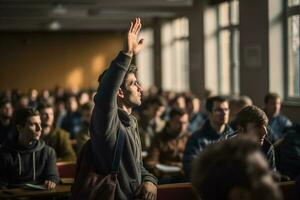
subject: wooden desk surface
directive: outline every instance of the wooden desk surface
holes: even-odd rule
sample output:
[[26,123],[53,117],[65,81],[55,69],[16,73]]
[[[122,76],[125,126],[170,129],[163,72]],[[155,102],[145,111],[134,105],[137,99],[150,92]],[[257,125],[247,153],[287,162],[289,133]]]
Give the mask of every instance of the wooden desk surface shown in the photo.
[[19,188],[10,189],[0,190],[0,199],[11,199],[23,197],[32,197],[36,198],[38,197],[53,196],[61,194],[70,194],[71,185],[57,185],[55,189],[49,190],[33,190],[29,189]]

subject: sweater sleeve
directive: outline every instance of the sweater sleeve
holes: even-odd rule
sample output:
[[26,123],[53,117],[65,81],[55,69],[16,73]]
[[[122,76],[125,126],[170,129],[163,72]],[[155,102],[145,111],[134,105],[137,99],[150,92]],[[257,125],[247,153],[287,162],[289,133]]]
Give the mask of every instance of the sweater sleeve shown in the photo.
[[45,173],[44,178],[45,176],[45,180],[47,180],[51,181],[55,183],[59,183],[60,179],[59,180],[58,170],[56,164],[56,156],[55,152],[53,148],[49,147],[48,153],[48,157],[46,167],[44,171]]
[[156,185],[158,185],[158,181],[156,177],[145,169],[142,162],[141,163],[141,168],[142,182],[151,182]]
[[114,146],[116,141],[116,136],[119,126],[120,121],[118,117],[117,102],[117,94],[131,61],[131,57],[128,56],[120,52],[116,58],[112,62],[110,66],[103,76],[94,99],[95,105],[92,114],[90,128],[91,142],[94,155],[97,160],[101,160],[101,153],[103,153],[103,145],[105,142],[105,151],[110,155],[106,155],[112,158]]

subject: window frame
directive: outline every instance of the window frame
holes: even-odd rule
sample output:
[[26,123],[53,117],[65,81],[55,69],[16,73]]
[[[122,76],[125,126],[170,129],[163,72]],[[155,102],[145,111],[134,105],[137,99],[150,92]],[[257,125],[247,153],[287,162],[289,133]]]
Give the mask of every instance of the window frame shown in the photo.
[[[231,1],[227,1],[215,5],[215,10],[217,18],[216,22],[217,26],[215,34],[216,38],[217,52],[216,51],[217,63],[217,81],[218,79],[217,84],[217,92],[218,94],[227,95],[238,95],[240,92],[240,85],[239,87],[240,81],[239,82],[240,77],[239,73],[240,71],[240,67],[239,54],[237,57],[238,61],[237,64],[235,63],[234,48],[235,38],[235,34],[238,34],[238,38],[240,38],[239,35],[240,31],[239,30],[239,16],[237,16],[238,18],[238,23],[236,24],[232,23],[232,17],[231,19],[232,11],[233,13],[232,8]],[[221,88],[223,83],[223,79],[221,73],[223,71],[222,68],[223,67],[221,63],[222,58],[221,43],[221,33],[226,30],[230,32],[229,41],[229,77],[230,75],[229,82],[229,90],[230,90],[228,94],[224,93]],[[229,4],[228,15],[228,25],[225,26],[220,24],[220,13],[219,9],[221,4],[224,4],[222,3],[227,3]],[[235,71],[235,67],[239,68],[238,69],[238,76],[236,79]],[[237,49],[236,49],[239,53],[239,41],[238,40]],[[238,1],[240,0],[235,0]]]
[[[300,19],[300,4],[288,7],[288,0],[285,0],[283,4],[284,12],[283,16],[284,18],[283,23],[284,31],[283,29],[284,41],[284,50],[285,48],[284,55],[284,66],[285,64],[284,71],[284,100],[286,105],[299,105],[300,103],[300,95],[298,96],[289,96],[289,48],[289,34],[288,29],[289,29],[288,25],[288,21],[290,17],[298,15]],[[300,58],[299,60],[299,67],[300,65]],[[300,28],[300,22],[299,24],[299,30]],[[299,36],[299,41],[300,39],[300,34]]]

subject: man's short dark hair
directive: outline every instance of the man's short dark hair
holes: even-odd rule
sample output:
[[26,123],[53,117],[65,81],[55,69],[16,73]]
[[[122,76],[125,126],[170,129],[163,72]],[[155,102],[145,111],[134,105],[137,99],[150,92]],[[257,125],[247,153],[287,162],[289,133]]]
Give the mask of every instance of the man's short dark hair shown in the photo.
[[251,186],[251,178],[249,172],[249,167],[248,156],[257,151],[259,151],[260,147],[256,141],[244,136],[240,136],[235,138],[217,143],[208,146],[195,161],[193,164],[192,173],[192,183],[202,200],[223,200],[228,199],[229,192],[235,187],[250,188]]
[[253,123],[257,126],[255,127],[260,127],[264,125],[267,126],[268,122],[268,119],[264,111],[257,107],[252,105],[253,106],[248,106],[244,108],[236,115],[237,125],[241,127],[242,128],[246,129],[248,123]]
[[[125,82],[127,78],[128,74],[133,73],[137,78],[137,71],[138,71],[137,67],[133,64],[131,64],[128,69],[122,82],[121,87],[121,88],[125,88]],[[101,84],[101,82],[104,76],[107,72],[107,69],[103,71],[101,75],[100,75],[98,79],[98,83]]]
[[275,93],[269,93],[265,95],[264,99],[264,103],[267,104],[270,100],[274,100],[279,98],[280,100],[280,98],[279,94]]
[[39,116],[39,112],[36,110],[32,108],[20,108],[22,109],[17,110],[14,115],[14,121],[15,125],[25,126],[26,123],[29,117],[38,116]]
[[227,102],[227,99],[225,97],[221,96],[215,96],[208,98],[206,101],[206,109],[208,112],[212,112],[213,108],[214,102]]
[[46,102],[43,102],[39,104],[37,108],[38,111],[40,112],[45,109],[50,108],[54,109],[54,107],[50,104]]
[[177,116],[183,116],[184,114],[188,114],[187,113],[184,109],[178,108],[172,108],[169,114],[170,119],[172,119]]

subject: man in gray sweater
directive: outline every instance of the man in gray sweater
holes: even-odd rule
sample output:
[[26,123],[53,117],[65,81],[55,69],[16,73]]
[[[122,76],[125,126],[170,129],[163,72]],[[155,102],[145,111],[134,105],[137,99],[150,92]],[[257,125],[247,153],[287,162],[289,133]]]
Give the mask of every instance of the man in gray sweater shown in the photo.
[[137,17],[134,22],[131,22],[124,48],[112,62],[110,66],[99,78],[99,86],[96,94],[94,98],[95,106],[93,110],[90,127],[91,141],[95,168],[98,173],[103,174],[108,174],[111,169],[118,131],[121,126],[125,127],[126,133],[126,140],[125,138],[123,153],[120,164],[118,178],[118,184],[116,190],[116,199],[134,199],[138,198],[150,200],[155,200],[157,192],[157,179],[145,169],[142,162],[141,149],[141,145],[136,118],[132,114],[132,109],[141,105],[142,89],[137,80],[136,75],[137,70],[135,66],[130,65],[133,56],[140,51],[143,44],[143,39],[138,40],[138,34],[141,28],[141,21]]

